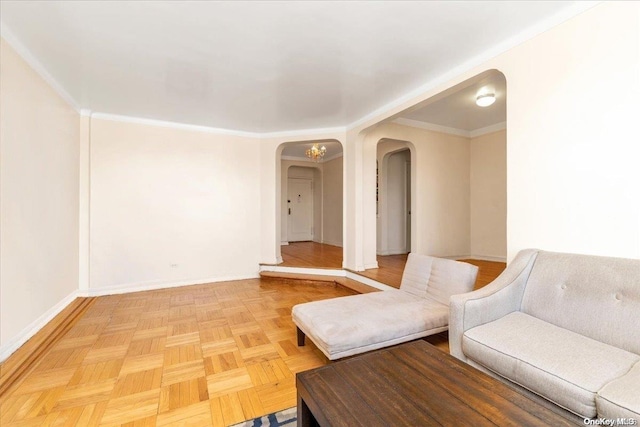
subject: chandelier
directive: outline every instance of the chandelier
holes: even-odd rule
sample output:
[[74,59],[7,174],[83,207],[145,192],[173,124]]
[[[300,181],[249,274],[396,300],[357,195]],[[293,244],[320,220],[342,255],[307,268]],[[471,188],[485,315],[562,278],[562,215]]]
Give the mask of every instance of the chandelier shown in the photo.
[[324,145],[320,147],[319,148],[319,144],[315,143],[312,147],[306,150],[306,156],[316,162],[318,162],[322,159],[326,152],[326,148]]

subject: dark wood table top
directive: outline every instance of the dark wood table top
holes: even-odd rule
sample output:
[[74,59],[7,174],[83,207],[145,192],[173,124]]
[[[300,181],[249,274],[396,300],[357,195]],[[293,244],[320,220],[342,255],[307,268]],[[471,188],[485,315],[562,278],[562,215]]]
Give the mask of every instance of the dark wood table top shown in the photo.
[[437,425],[460,426],[468,425],[479,426],[575,426],[572,422],[486,374],[462,362],[424,341],[420,340],[344,360],[298,374],[297,381],[299,400],[303,401],[317,423],[322,426],[416,426]]

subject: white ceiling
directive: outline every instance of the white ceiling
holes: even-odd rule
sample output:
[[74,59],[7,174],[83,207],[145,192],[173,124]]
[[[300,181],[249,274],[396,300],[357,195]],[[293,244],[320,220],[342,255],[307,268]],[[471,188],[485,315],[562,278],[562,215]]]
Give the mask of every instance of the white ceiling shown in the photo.
[[272,132],[345,126],[396,100],[469,61],[505,47],[506,40],[522,41],[523,34],[530,36],[585,8],[576,2],[500,1],[349,2],[325,1],[253,2],[161,1],[1,1],[2,33],[25,47],[81,108],[98,112],[251,132]]
[[[506,121],[506,103],[507,93],[505,76],[501,73],[494,70],[486,77],[468,86],[461,84],[462,88],[454,91],[445,97],[414,111],[404,113],[400,117],[469,132],[492,126]],[[496,101],[490,107],[480,107],[475,104],[477,93],[486,91],[496,94]]]

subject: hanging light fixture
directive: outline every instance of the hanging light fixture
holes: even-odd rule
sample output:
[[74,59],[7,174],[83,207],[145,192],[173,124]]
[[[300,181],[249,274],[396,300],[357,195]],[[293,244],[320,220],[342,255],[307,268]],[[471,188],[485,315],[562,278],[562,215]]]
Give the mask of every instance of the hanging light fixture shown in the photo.
[[323,157],[326,153],[326,148],[324,145],[320,147],[318,143],[314,143],[312,147],[306,150],[306,156],[316,162],[319,162]]

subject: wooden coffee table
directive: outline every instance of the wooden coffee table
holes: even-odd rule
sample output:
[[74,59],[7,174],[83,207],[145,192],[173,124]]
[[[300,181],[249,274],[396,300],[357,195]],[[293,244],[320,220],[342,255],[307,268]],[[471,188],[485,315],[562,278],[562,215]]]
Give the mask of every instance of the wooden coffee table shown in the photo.
[[439,425],[462,426],[569,426],[575,423],[532,400],[499,381],[460,361],[424,341],[421,340],[370,353],[297,374],[298,406],[298,426],[396,426],[405,425],[416,426]]

